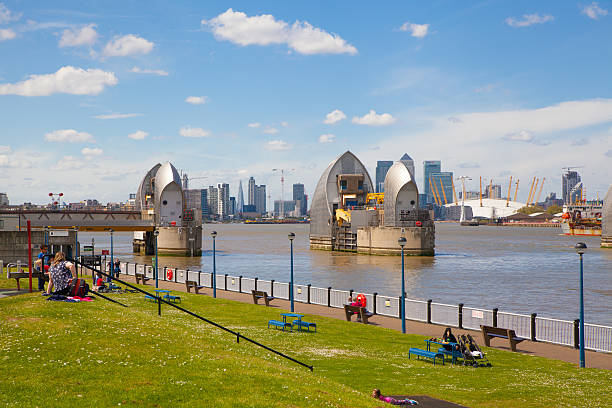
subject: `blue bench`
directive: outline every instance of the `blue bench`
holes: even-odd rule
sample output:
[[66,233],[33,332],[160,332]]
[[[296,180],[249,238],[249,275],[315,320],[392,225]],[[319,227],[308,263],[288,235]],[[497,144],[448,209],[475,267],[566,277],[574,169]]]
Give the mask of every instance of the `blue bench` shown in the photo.
[[269,320],[268,323],[268,329],[272,324],[272,326],[281,327],[283,331],[284,331],[287,326],[292,332],[292,327],[291,323],[274,320]]
[[294,320],[293,323],[294,326],[297,326],[301,328],[307,328],[309,332],[310,330],[310,328],[313,327],[315,332],[316,332],[316,324],[299,320]]
[[179,303],[181,302],[181,298],[180,296],[176,296],[168,294],[166,294],[163,298],[166,300],[170,301],[174,303]]
[[157,302],[157,298],[153,296],[149,295],[145,295],[145,298],[144,296],[145,301],[156,302]]
[[443,347],[442,347],[438,349],[438,353],[452,358],[452,364],[456,364],[457,358],[463,358],[463,354],[458,350],[448,350]]
[[442,361],[443,366],[444,364],[444,354],[440,353],[433,352],[416,348],[410,348],[409,351],[409,360],[411,356],[411,354],[417,355],[417,359],[421,356],[427,358],[429,358],[433,360],[434,366],[436,363],[436,358],[440,358]]

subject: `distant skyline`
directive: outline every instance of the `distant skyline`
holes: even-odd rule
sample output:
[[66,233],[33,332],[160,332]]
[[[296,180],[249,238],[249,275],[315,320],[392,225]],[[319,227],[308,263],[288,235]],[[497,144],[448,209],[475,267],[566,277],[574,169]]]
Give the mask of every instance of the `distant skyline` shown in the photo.
[[521,180],[518,199],[526,200],[530,179],[547,177],[543,195],[554,191],[560,197],[562,166],[577,166],[589,198],[603,197],[612,182],[612,41],[612,1],[488,1],[464,3],[447,0],[424,2],[267,2],[263,5],[245,1],[221,2],[124,3],[29,2],[0,0],[0,192],[6,192],[12,203],[47,203],[49,192],[63,192],[67,203],[94,197],[102,202],[125,201],[154,163],[168,161],[194,178],[192,189],[229,182],[234,197],[240,181],[254,176],[258,184],[265,184],[272,200],[280,199],[280,175],[271,172],[275,168],[297,169],[286,177],[285,186],[301,182],[310,196],[323,170],[337,156],[351,149],[374,175],[377,160],[398,160],[406,152],[414,159],[417,184],[422,189],[423,160],[441,160],[444,169],[474,179],[467,188],[475,191],[479,176],[506,187],[510,175]]

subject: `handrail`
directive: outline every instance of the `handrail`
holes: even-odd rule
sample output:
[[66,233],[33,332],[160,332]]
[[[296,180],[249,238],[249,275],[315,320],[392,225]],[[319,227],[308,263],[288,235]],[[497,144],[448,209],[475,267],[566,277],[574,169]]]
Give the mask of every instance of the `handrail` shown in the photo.
[[149,293],[139,288],[108,274],[76,260],[70,260],[76,264],[98,273],[106,277],[116,281],[146,295],[156,297],[158,302],[162,302],[192,316],[223,330],[236,336],[238,343],[241,338],[251,343],[263,348],[284,358],[294,362],[313,371],[313,365],[308,365],[271,348],[217,323],[179,306],[175,304],[164,300],[162,297],[152,293]]

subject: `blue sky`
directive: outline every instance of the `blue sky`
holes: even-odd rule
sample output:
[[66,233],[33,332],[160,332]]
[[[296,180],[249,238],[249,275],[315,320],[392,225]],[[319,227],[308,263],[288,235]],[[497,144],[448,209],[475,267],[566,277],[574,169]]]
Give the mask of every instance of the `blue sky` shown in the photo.
[[12,203],[46,201],[47,192],[64,192],[67,202],[93,198],[123,202],[152,165],[168,160],[194,177],[193,188],[229,181],[235,195],[239,181],[252,176],[266,185],[273,199],[280,198],[280,178],[272,168],[296,169],[286,177],[288,183],[303,182],[311,195],[322,171],[333,158],[350,148],[374,174],[375,160],[397,160],[406,151],[416,162],[417,181],[421,187],[423,160],[441,159],[445,169],[477,180],[479,176],[507,186],[509,175],[520,178],[519,197],[526,198],[528,179],[547,177],[544,192],[560,191],[561,166],[580,166],[588,196],[604,195],[611,183],[612,152],[612,2],[504,1],[462,2],[451,1],[341,2],[202,2],[106,2],[100,3],[3,1],[0,5],[0,191],[7,192]]

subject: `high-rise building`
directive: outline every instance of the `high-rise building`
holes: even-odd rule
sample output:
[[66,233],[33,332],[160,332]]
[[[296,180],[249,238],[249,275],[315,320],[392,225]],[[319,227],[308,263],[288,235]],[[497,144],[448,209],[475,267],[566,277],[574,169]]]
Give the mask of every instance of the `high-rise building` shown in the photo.
[[[432,173],[441,173],[441,161],[423,161],[424,177],[424,181],[423,191],[427,198],[427,203],[433,203],[435,202],[430,183],[431,176]],[[431,183],[433,183],[433,180],[431,180]]]
[[242,185],[242,181],[240,179],[239,183],[239,187],[236,205],[236,213],[240,213],[243,212],[244,204],[244,197]]
[[377,161],[376,174],[376,184],[375,189],[377,193],[384,192],[384,181],[387,173],[390,168],[393,164],[393,161]]
[[234,197],[229,197],[229,214],[231,215],[235,215],[237,214],[236,207],[236,198]]
[[184,191],[184,205],[185,209],[202,209],[201,189],[189,189]]
[[256,212],[261,214],[265,214],[266,212],[266,186],[264,185],[258,185],[260,186],[255,186],[254,193],[255,204]]
[[230,214],[230,203],[229,188],[229,184],[225,183],[221,184],[218,184],[219,194],[220,199],[219,206],[219,211],[220,219],[226,219]]
[[9,205],[9,201],[8,197],[6,193],[0,193],[0,206],[7,206]]
[[562,177],[562,184],[563,196],[564,204],[569,204],[574,203],[580,199],[581,193],[581,188],[578,188],[578,184],[581,182],[581,178],[578,172],[568,170]]
[[256,198],[255,195],[255,187],[256,187],[254,178],[250,176],[248,183],[248,204],[251,205],[255,205]]
[[486,190],[486,194],[487,198],[496,199],[500,199],[502,198],[501,185],[497,184],[493,185],[487,185]]
[[414,162],[412,158],[406,153],[400,158],[401,163],[402,161],[405,165],[409,171],[412,178],[414,181],[415,171]]
[[298,184],[293,184],[293,199],[296,203],[295,205],[299,210],[299,216],[303,216],[307,214],[307,197],[304,192],[304,185],[300,183],[296,183]]
[[290,201],[286,200],[283,203],[283,209],[284,215],[283,213],[281,217],[281,200],[275,200],[274,203],[274,217],[279,218],[284,218],[285,217],[291,215],[291,213],[295,211],[296,205],[296,201],[294,200]]
[[430,174],[431,179],[434,189],[439,200],[442,205],[452,203],[454,200],[452,182],[453,184],[453,172],[438,172]]
[[200,190],[201,194],[201,202],[202,218],[208,218],[210,214],[209,215],[208,196],[208,190],[206,189],[202,189]]
[[217,188],[213,186],[209,186],[207,191],[208,209],[209,216],[214,219],[218,217],[219,197],[219,192]]

